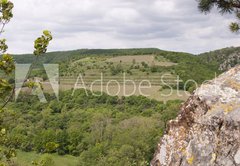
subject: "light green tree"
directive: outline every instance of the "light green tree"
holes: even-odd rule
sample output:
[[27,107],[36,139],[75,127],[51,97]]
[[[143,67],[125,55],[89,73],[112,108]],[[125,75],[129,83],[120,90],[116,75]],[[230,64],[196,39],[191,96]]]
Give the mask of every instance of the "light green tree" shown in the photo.
[[[13,99],[14,93],[14,85],[6,79],[13,75],[13,71],[15,70],[15,63],[13,58],[10,54],[6,53],[8,48],[7,44],[6,43],[7,39],[1,39],[2,35],[4,32],[5,25],[10,22],[10,21],[13,17],[13,12],[14,5],[11,1],[7,0],[0,0],[0,146],[4,146],[7,141],[7,130],[1,126],[1,114],[4,110],[7,104]],[[52,35],[49,31],[45,30],[42,36],[36,39],[34,46],[34,54],[37,60],[39,56],[40,56],[46,53],[49,43],[52,39]],[[15,150],[7,147],[2,148],[4,149],[0,149],[0,166],[10,165],[11,161],[11,157],[17,156]],[[29,72],[30,74],[31,70],[31,68]]]

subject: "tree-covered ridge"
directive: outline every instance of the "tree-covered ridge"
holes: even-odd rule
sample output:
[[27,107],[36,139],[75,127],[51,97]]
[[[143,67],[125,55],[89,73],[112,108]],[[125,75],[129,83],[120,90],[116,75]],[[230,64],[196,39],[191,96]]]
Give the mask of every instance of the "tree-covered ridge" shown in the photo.
[[[155,48],[135,48],[133,49],[82,49],[70,51],[65,51],[51,52],[46,54],[46,56],[39,58],[39,63],[60,63],[60,62],[83,58],[87,56],[95,56],[93,55],[102,56],[107,56],[105,55],[111,56],[130,55],[146,55],[153,54],[159,52],[159,49]],[[33,62],[34,58],[30,55],[32,54],[23,54],[21,55],[13,55],[14,59],[19,63],[28,63]]]
[[[186,53],[171,52],[167,52],[159,54],[173,62],[179,64],[175,66],[173,66],[173,69],[180,78],[184,81],[183,83],[188,82],[186,81],[192,80],[196,81],[199,85],[206,81],[212,79],[217,75],[221,73],[218,69],[219,64],[214,62],[208,62],[204,60],[201,56],[198,56]],[[195,83],[191,82],[187,85],[186,89],[189,91],[193,91],[196,88]],[[180,83],[180,87],[181,89],[181,85]]]
[[[148,65],[149,72],[144,64],[144,69],[139,68],[139,70],[144,70],[147,74],[151,75],[156,72],[162,73],[163,72],[170,72],[173,74],[179,75],[181,79],[185,82],[188,80],[195,80],[199,84],[205,81],[213,78],[220,73],[219,68],[221,64],[219,61],[207,61],[205,55],[199,56],[187,53],[166,51],[154,48],[147,48],[143,49],[85,49],[72,51],[58,52],[47,53],[47,55],[39,58],[39,63],[56,63],[60,64],[60,75],[66,75],[63,73],[71,74],[72,72],[78,75],[91,68],[82,69],[81,66],[72,68],[72,63],[79,61],[78,60],[90,57],[110,57],[138,55],[154,55],[158,59],[164,58],[164,59],[177,64],[172,66],[164,66]],[[19,63],[29,63],[33,61],[31,55],[15,55],[14,58]],[[190,91],[194,90],[195,85],[190,83],[186,88]],[[131,73],[132,71],[128,69],[122,68],[121,72]],[[106,66],[102,66],[105,68],[109,68],[109,70],[114,67],[110,63]],[[119,67],[119,65],[116,65],[115,68]],[[41,72],[36,72],[41,74]],[[100,74],[100,68],[99,71]]]
[[90,94],[86,95],[85,90],[78,90],[73,97],[71,91],[61,92],[59,102],[52,96],[48,95],[49,104],[40,104],[37,97],[22,95],[17,103],[10,103],[8,110],[3,114],[2,125],[7,128],[8,134],[8,140],[7,144],[12,147],[26,151],[36,151],[39,153],[58,153],[59,155],[70,154],[75,156],[79,156],[79,165],[84,165],[88,166],[97,165],[130,165],[147,165],[149,162],[154,152],[156,143],[162,135],[167,121],[173,118],[177,115],[181,101],[170,101],[165,104],[157,101],[148,99],[140,96],[125,97],[121,98],[104,95],[97,97]]
[[212,51],[198,55],[206,62],[209,63],[214,63],[218,65],[219,66],[219,70],[224,71],[225,71],[231,68],[232,67],[237,66],[235,65],[240,64],[240,47],[230,47],[221,49],[213,51]]

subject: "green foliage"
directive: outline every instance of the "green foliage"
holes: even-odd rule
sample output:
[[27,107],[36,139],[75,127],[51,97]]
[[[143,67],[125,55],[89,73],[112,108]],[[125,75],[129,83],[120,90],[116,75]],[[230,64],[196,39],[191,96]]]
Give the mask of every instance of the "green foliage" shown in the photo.
[[3,54],[0,60],[0,70],[4,71],[6,75],[7,74],[8,74],[12,73],[15,68],[14,60],[13,60],[12,56],[11,56],[8,54]]
[[118,66],[111,66],[110,69],[112,75],[116,75],[121,73],[124,72],[123,68],[121,64],[116,65]]
[[174,70],[174,71],[183,81],[183,82],[180,86],[180,88],[184,88],[183,84],[187,83],[186,86],[185,89],[191,92],[197,87],[195,87],[195,83],[191,82],[188,83],[187,82],[189,80],[193,80],[199,85],[201,85],[204,81],[213,79],[214,77],[220,73],[218,69],[220,64],[219,63],[211,62],[206,62],[204,58],[201,56],[195,56],[187,53],[167,52],[159,54],[167,59],[171,60],[170,61],[179,64],[167,69],[170,70]]
[[1,0],[0,3],[0,10],[2,15],[0,17],[0,22],[3,24],[5,24],[10,21],[10,20],[13,16],[12,10],[14,6],[12,2],[7,0]]
[[[229,47],[227,48],[220,49],[218,50],[212,51],[205,53],[199,55],[200,58],[206,63],[212,64],[216,64],[222,71],[226,71],[228,68],[229,67],[233,67],[239,64],[240,63],[240,59],[238,55],[240,50],[240,47]],[[219,66],[222,64],[226,64],[221,67]]]
[[145,62],[141,62],[141,64],[144,68],[148,68],[150,66]]
[[233,32],[238,32],[240,28],[238,23],[234,22],[230,24],[230,30]]
[[[145,72],[146,75],[161,73],[170,73],[170,72],[174,75],[179,75],[180,79],[184,81],[180,86],[181,89],[185,89],[184,88],[183,84],[189,80],[195,80],[199,85],[204,81],[213,79],[215,76],[222,72],[218,70],[221,63],[214,60],[208,61],[205,56],[198,56],[186,53],[176,52],[164,51],[157,49],[140,49],[136,52],[140,55],[147,53],[151,51],[156,55],[156,59],[161,61],[162,60],[175,63],[175,65],[171,66],[160,66],[152,64],[151,66],[144,62],[130,66],[126,66],[122,63],[115,64],[108,62],[103,71],[108,71],[112,75],[117,75],[122,73],[126,71],[130,75],[135,75],[134,70],[137,71]],[[39,57],[39,62],[50,63],[60,63],[60,75],[68,74],[71,73],[75,74],[84,73],[88,70],[93,70],[100,73],[100,69],[97,70],[96,63],[93,64],[94,59],[101,57],[117,56],[122,55],[135,55],[135,49],[128,49],[124,50],[81,50],[62,52],[57,52],[47,53],[46,56]],[[71,64],[84,58],[90,58],[90,62],[86,65],[86,69],[83,68],[82,62],[79,62],[79,68],[70,68]],[[14,56],[17,62],[26,63],[33,60],[29,57],[32,55],[17,55],[19,56]],[[187,84],[186,89],[191,92],[196,88],[194,83],[191,82]],[[39,70],[37,69],[31,74],[45,77],[45,74],[41,71],[39,66]],[[215,55],[212,57],[208,56],[210,59],[216,57]],[[228,53],[225,55],[229,55]],[[117,51],[114,53],[112,52]],[[226,57],[222,58],[225,59]]]
[[56,150],[59,146],[60,145],[54,142],[48,142],[45,147],[47,153],[52,153],[56,151]]
[[[11,137],[6,132],[6,128],[10,128],[10,124],[9,126],[5,126],[1,123],[4,118],[5,117],[1,115],[4,113],[3,110],[13,97],[14,92],[14,88],[12,84],[14,81],[9,82],[11,79],[8,80],[3,78],[0,78],[0,102],[2,105],[0,109],[0,144],[1,146],[5,146],[5,149],[0,149],[0,164],[1,166],[8,165],[14,165],[11,160],[11,158],[16,156],[16,154],[15,149],[10,146],[12,145],[9,145],[9,137]],[[0,62],[0,70],[3,74],[8,76],[13,73],[13,72],[15,68],[15,63],[13,57],[5,52],[7,51],[8,47],[6,43],[6,39],[0,39],[0,51],[1,55]],[[4,31],[3,30],[6,24],[10,21],[13,16],[12,10],[14,6],[12,2],[7,0],[0,0],[0,21],[1,27],[0,34],[1,36]],[[50,40],[52,40],[52,37],[50,32],[48,31],[44,31],[42,37],[38,38],[35,42],[35,49],[34,53],[37,55],[45,53]],[[19,142],[19,141],[24,142],[24,146],[26,147],[26,140],[23,139],[26,137],[19,137],[19,135],[13,135],[13,139],[15,140],[15,144],[13,145],[17,146]],[[54,146],[50,143],[49,143],[45,146],[47,146],[46,150],[52,151]]]
[[[12,57],[8,54],[4,54],[7,50],[8,46],[6,44],[6,39],[0,39],[0,52],[4,55],[1,55],[0,62],[0,71],[1,71],[5,74],[9,75],[14,69],[14,62]],[[8,23],[13,16],[12,11],[13,7],[13,3],[7,0],[1,0],[0,3],[0,14],[1,12],[0,19],[0,23],[2,27],[0,33],[2,36],[4,26]],[[5,99],[5,98],[11,89],[12,88],[8,81],[6,79],[2,78],[0,78],[0,91],[1,97],[0,99]]]
[[51,156],[47,154],[43,156],[42,156],[40,160],[38,161],[34,161],[33,160],[32,165],[39,166],[55,166],[55,164]]
[[138,96],[125,97],[121,98],[109,96],[105,94],[101,96],[94,96],[89,92],[86,94],[84,90],[77,90],[73,97],[71,91],[61,92],[60,97],[60,101],[55,100],[53,96],[46,94],[47,99],[51,101],[46,104],[39,103],[38,98],[33,96],[20,95],[18,103],[10,103],[8,107],[8,111],[4,113],[3,125],[7,127],[9,131],[8,140],[8,144],[23,151],[36,151],[40,153],[57,153],[60,155],[70,154],[75,156],[79,156],[79,165],[143,165],[148,164],[155,150],[155,146],[159,139],[162,135],[165,128],[165,121],[175,117],[179,109],[181,102],[179,101],[164,103]]
[[[153,54],[159,51],[159,49],[149,48],[145,49],[83,49],[71,51],[66,51],[56,52],[46,53],[46,56],[43,56],[39,57],[39,63],[65,63],[69,61],[73,61],[85,58],[86,57],[96,56],[100,57],[105,56],[109,56],[136,55],[146,55]],[[33,62],[35,58],[30,54],[27,54],[23,55],[13,55],[15,60],[19,63],[29,63]]]
[[35,50],[34,51],[34,55],[38,56],[43,54],[46,53],[47,49],[48,46],[50,41],[52,40],[52,36],[50,31],[45,30],[44,32],[43,30],[43,35],[35,40],[34,46]]
[[[7,164],[11,163],[11,158],[16,157],[16,152],[14,148],[0,148],[0,164],[1,166],[5,166]],[[8,140],[7,137],[7,132],[5,128],[1,128],[0,126],[0,144],[2,145],[6,145]]]
[[239,13],[240,6],[240,2],[235,0],[198,0],[198,7],[201,12],[207,13],[211,11],[214,6],[216,6],[218,10],[221,14],[230,13],[230,14],[234,13],[235,14],[237,19],[238,19],[238,22],[234,22],[230,24],[230,30],[233,32],[238,32],[240,28],[239,27],[240,11]]
[[232,13],[234,11],[234,7],[238,6],[238,4],[239,2],[232,1],[220,0],[198,0],[199,4],[198,5],[199,9],[203,12],[210,12],[214,6],[217,6],[218,10],[222,13]]
[[12,87],[7,80],[3,79],[0,79],[0,92],[1,98],[4,98],[9,95],[9,93],[12,89]]
[[[0,71],[7,75],[9,75],[14,69],[15,68],[13,58],[8,54],[3,54],[7,51],[8,47],[6,44],[6,39],[0,39],[0,51],[2,55],[1,54],[0,63]],[[0,23],[2,27],[1,28],[0,35],[2,35],[4,26],[8,23],[13,16],[12,11],[13,7],[13,3],[7,0],[1,0],[0,3],[0,14],[1,12],[0,19]],[[0,149],[0,165],[4,166],[5,165],[10,164],[10,160],[11,158],[16,156],[16,151],[12,148],[6,148],[4,149]],[[6,79],[2,78],[0,78],[0,102],[8,96],[10,91],[12,90],[12,86],[11,85]],[[0,144],[2,144],[6,145],[7,140],[8,142],[7,136],[7,132],[6,128],[2,126],[2,118],[3,108],[0,108]]]
[[7,51],[8,47],[6,44],[6,39],[1,39],[0,42],[0,49],[2,53],[5,53]]
[[153,73],[158,72],[159,67],[154,65],[150,67],[150,71]]

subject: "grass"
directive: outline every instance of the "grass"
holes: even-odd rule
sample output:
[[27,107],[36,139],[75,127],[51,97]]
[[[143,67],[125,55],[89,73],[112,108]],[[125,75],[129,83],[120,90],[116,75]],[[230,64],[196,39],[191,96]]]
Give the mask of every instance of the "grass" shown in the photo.
[[[153,86],[150,88],[142,88],[140,92],[138,85],[137,87],[136,85],[136,89],[134,92],[134,86],[132,85],[126,85],[125,88],[125,92],[124,94],[123,86],[120,85],[119,87],[115,85],[111,85],[107,87],[105,86],[102,87],[102,91],[105,93],[106,93],[111,96],[120,96],[118,97],[124,96],[135,95],[137,96],[142,95],[147,97],[151,99],[154,99],[159,101],[163,101],[165,102],[171,100],[183,100],[183,101],[187,100],[190,95],[188,92],[180,90],[177,93],[177,90],[173,90],[167,89],[161,90],[161,86]],[[92,90],[93,90],[93,93],[101,91],[101,86],[97,85],[92,87],[92,89],[88,86],[86,86],[87,89]],[[66,85],[66,84],[61,86],[61,90],[70,90],[74,87],[71,85]]]
[[[96,74],[97,73],[104,73],[107,75],[112,75],[110,69],[111,67],[121,65],[122,69],[126,72],[127,70],[132,72],[133,75],[147,75],[148,72],[149,74],[149,67],[154,66],[167,67],[176,65],[176,63],[171,62],[164,58],[160,56],[150,55],[135,55],[133,56],[118,56],[114,57],[110,56],[94,57],[87,57],[79,60],[71,61],[68,66],[62,73],[65,76],[77,76],[81,73],[83,73],[87,76],[91,76]],[[149,66],[148,68],[143,67],[142,64],[143,62]],[[139,69],[134,69],[137,65]],[[151,75],[153,74],[155,73],[151,73]],[[144,69],[145,71],[142,70]]]
[[130,64],[134,62],[137,63],[141,64],[143,62],[148,63],[146,64],[151,65],[153,64],[159,66],[172,66],[177,64],[170,62],[163,58],[157,58],[153,55],[136,55],[134,56],[120,56],[108,59],[107,62],[119,63],[118,62],[126,63]]
[[[32,166],[32,161],[38,161],[45,155],[34,153],[36,152],[27,152],[19,151],[18,149],[17,153],[17,157],[13,160],[21,166]],[[68,155],[62,156],[60,156],[56,154],[49,154],[49,156],[53,159],[55,166],[76,166],[78,162],[78,158],[73,156]]]
[[[93,91],[102,91],[112,96],[116,95],[120,97],[125,95],[123,94],[142,95],[138,89],[133,93],[134,88],[129,80],[133,80],[137,86],[144,80],[148,80],[151,84],[151,88],[145,89],[144,96],[161,101],[176,100],[174,99],[186,100],[188,96],[185,91],[180,91],[178,96],[177,91],[173,91],[171,95],[166,97],[164,94],[170,94],[166,90],[160,91],[163,81],[169,85],[175,86],[177,77],[172,71],[151,72],[151,66],[154,65],[165,66],[169,66],[176,65],[176,63],[171,62],[162,56],[150,54],[148,55],[141,55],[110,56],[90,56],[80,59],[71,61],[67,66],[69,66],[62,72],[66,73],[60,77],[60,91],[69,90],[75,87],[79,74],[81,74],[83,80],[79,80],[78,85],[84,83],[87,89],[92,90],[90,87],[94,82]],[[117,66],[120,65],[123,70],[115,75],[112,74],[111,69],[113,66]],[[47,81],[43,85],[45,92],[54,93],[51,86]],[[125,93],[123,93],[123,82],[124,76],[123,72],[125,73],[125,77],[127,82],[126,89]],[[103,75],[103,91],[100,86],[102,84],[97,80],[101,79],[101,72]],[[119,86],[116,84],[116,80],[120,85],[120,90],[118,94]],[[142,62],[149,64],[147,67],[142,64]],[[109,82],[111,82],[108,89],[106,87]]]
[[[183,91],[179,91],[179,95],[175,89],[171,94],[171,95],[166,96],[166,94],[170,94],[170,90],[161,90],[163,83],[161,80],[161,78],[163,74],[168,74],[162,78],[165,78],[163,79],[164,83],[168,83],[168,85],[175,85],[177,77],[169,73],[152,73],[148,76],[144,75],[127,75],[125,80],[126,80],[125,92],[124,94],[123,85],[123,75],[113,76],[109,76],[104,74],[103,79],[103,86],[101,90],[101,86],[101,82],[99,81],[95,82],[92,89],[91,89],[91,85],[95,80],[99,80],[101,78],[99,74],[99,72],[95,72],[95,76],[91,76],[87,75],[82,77],[82,81],[80,78],[78,81],[78,86],[84,85],[86,88],[95,92],[103,90],[102,91],[112,96],[120,96],[118,97],[129,95],[129,94],[134,95],[139,95],[144,94],[146,97],[160,101],[177,100],[186,100],[189,96],[188,92]],[[77,82],[77,77],[62,77],[60,80],[60,89],[63,90],[70,90],[75,87],[75,83]],[[151,82],[151,87],[147,89],[143,89],[141,94],[139,89],[139,85],[143,80],[147,80]],[[131,82],[127,81],[128,80],[133,80],[136,85],[136,89],[134,92],[134,87]],[[139,71],[135,71],[139,74],[141,72]],[[120,85],[120,86],[115,82],[116,80]],[[110,81],[110,83],[107,89],[107,85]],[[113,81],[111,83],[111,80],[115,80]]]

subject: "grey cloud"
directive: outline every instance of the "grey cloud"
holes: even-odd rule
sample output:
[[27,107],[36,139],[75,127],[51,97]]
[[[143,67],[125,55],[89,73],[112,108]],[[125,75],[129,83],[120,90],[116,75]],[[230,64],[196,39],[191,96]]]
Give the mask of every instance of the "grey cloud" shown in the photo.
[[15,3],[14,16],[15,16],[11,23],[6,28],[6,33],[4,37],[8,38],[9,47],[9,51],[15,53],[24,53],[32,51],[34,39],[39,36],[42,30],[47,29],[52,31],[54,38],[49,48],[50,51],[75,49],[84,48],[106,48],[157,47],[161,49],[198,53],[219,48],[233,45],[237,46],[240,41],[237,35],[231,34],[228,29],[228,24],[234,18],[231,16],[222,16],[215,12],[206,16],[200,13],[197,8],[197,2],[194,0],[117,0],[69,0],[65,1],[61,0],[11,0]]

